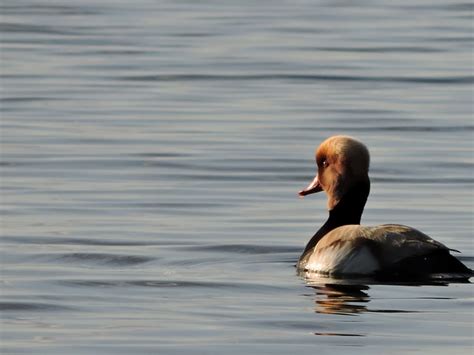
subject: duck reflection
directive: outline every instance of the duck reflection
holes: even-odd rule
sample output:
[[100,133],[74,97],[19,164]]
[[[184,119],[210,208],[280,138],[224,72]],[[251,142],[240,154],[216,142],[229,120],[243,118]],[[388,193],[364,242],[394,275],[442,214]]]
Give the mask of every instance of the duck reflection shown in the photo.
[[371,300],[369,295],[370,285],[387,285],[410,286],[422,286],[426,285],[435,286],[446,286],[452,283],[465,283],[470,281],[463,279],[450,279],[410,280],[393,282],[387,280],[383,281],[367,278],[352,279],[344,278],[338,279],[306,271],[297,273],[304,279],[307,286],[315,290],[315,310],[317,313],[328,314],[355,315],[367,312],[388,313],[398,313],[413,312],[413,311],[389,309],[376,309],[368,308],[368,304]]
[[365,291],[369,289],[369,287],[365,285],[352,285],[330,284],[325,284],[323,285],[317,285],[309,286],[315,289],[316,293],[315,310],[317,313],[332,314],[342,314],[346,315],[363,313],[368,311],[366,304],[370,301],[370,296]]
[[316,273],[305,271],[299,271],[299,276],[303,278],[307,286],[315,290],[316,297],[315,304],[315,309],[316,313],[352,315],[368,312],[367,305],[370,301],[370,297],[368,293],[369,286],[361,280],[345,279],[338,279],[332,278]]

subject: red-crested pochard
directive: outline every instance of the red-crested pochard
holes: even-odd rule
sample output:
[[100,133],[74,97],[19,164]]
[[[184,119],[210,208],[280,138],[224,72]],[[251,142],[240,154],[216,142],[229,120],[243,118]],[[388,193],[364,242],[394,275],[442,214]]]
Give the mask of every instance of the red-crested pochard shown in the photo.
[[316,162],[318,169],[316,177],[299,195],[303,196],[322,191],[327,194],[329,217],[325,223],[316,233],[306,246],[297,264],[297,269],[334,275],[365,275],[386,277],[425,277],[437,274],[457,275],[454,277],[468,278],[474,273],[450,253],[451,249],[413,228],[402,225],[390,224],[375,226],[360,226],[360,220],[370,190],[369,169],[369,152],[365,145],[352,137],[337,135],[327,139],[316,149]]

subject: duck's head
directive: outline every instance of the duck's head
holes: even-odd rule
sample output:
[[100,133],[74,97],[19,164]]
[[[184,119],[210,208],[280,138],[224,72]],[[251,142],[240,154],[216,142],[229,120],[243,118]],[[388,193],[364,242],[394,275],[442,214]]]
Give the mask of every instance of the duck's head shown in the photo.
[[327,139],[317,148],[315,153],[318,170],[316,176],[310,184],[304,189],[299,192],[299,196],[303,196],[321,191],[325,191],[328,197],[328,209],[332,210],[339,202],[348,191],[359,183],[368,181],[368,175],[370,158],[368,150],[366,146],[357,140],[349,136],[337,135]]

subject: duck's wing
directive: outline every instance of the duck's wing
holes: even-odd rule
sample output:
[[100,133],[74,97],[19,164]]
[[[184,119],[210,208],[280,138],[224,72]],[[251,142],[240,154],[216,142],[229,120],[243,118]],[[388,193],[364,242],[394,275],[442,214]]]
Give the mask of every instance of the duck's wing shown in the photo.
[[336,274],[372,274],[396,264],[405,259],[431,254],[441,250],[449,254],[447,247],[415,229],[407,226],[390,224],[371,227],[366,227],[358,225],[347,225],[334,229],[318,242],[314,249],[300,260],[300,266],[305,269],[327,273]]
[[373,242],[373,251],[379,259],[382,266],[389,266],[407,258],[426,255],[436,252],[444,251],[449,253],[449,248],[414,228],[402,225],[389,224],[372,227],[368,227],[368,232],[365,236],[369,243]]
[[382,225],[373,228],[368,239],[375,241],[373,250],[379,261],[381,268],[378,272],[378,276],[390,278],[397,277],[417,278],[438,275],[435,277],[452,278],[463,278],[467,279],[473,275],[473,271],[467,267],[455,257],[450,254],[451,249],[414,228],[401,225]]

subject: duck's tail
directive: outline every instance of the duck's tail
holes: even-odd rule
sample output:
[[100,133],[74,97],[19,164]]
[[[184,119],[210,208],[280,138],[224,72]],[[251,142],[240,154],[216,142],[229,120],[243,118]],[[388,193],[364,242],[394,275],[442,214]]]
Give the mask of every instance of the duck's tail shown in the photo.
[[418,279],[438,277],[449,279],[468,279],[474,276],[474,271],[466,266],[462,262],[452,255],[450,254],[448,250],[439,250],[426,255],[409,257],[402,260],[391,266],[380,271],[377,276],[383,278],[414,279]]

